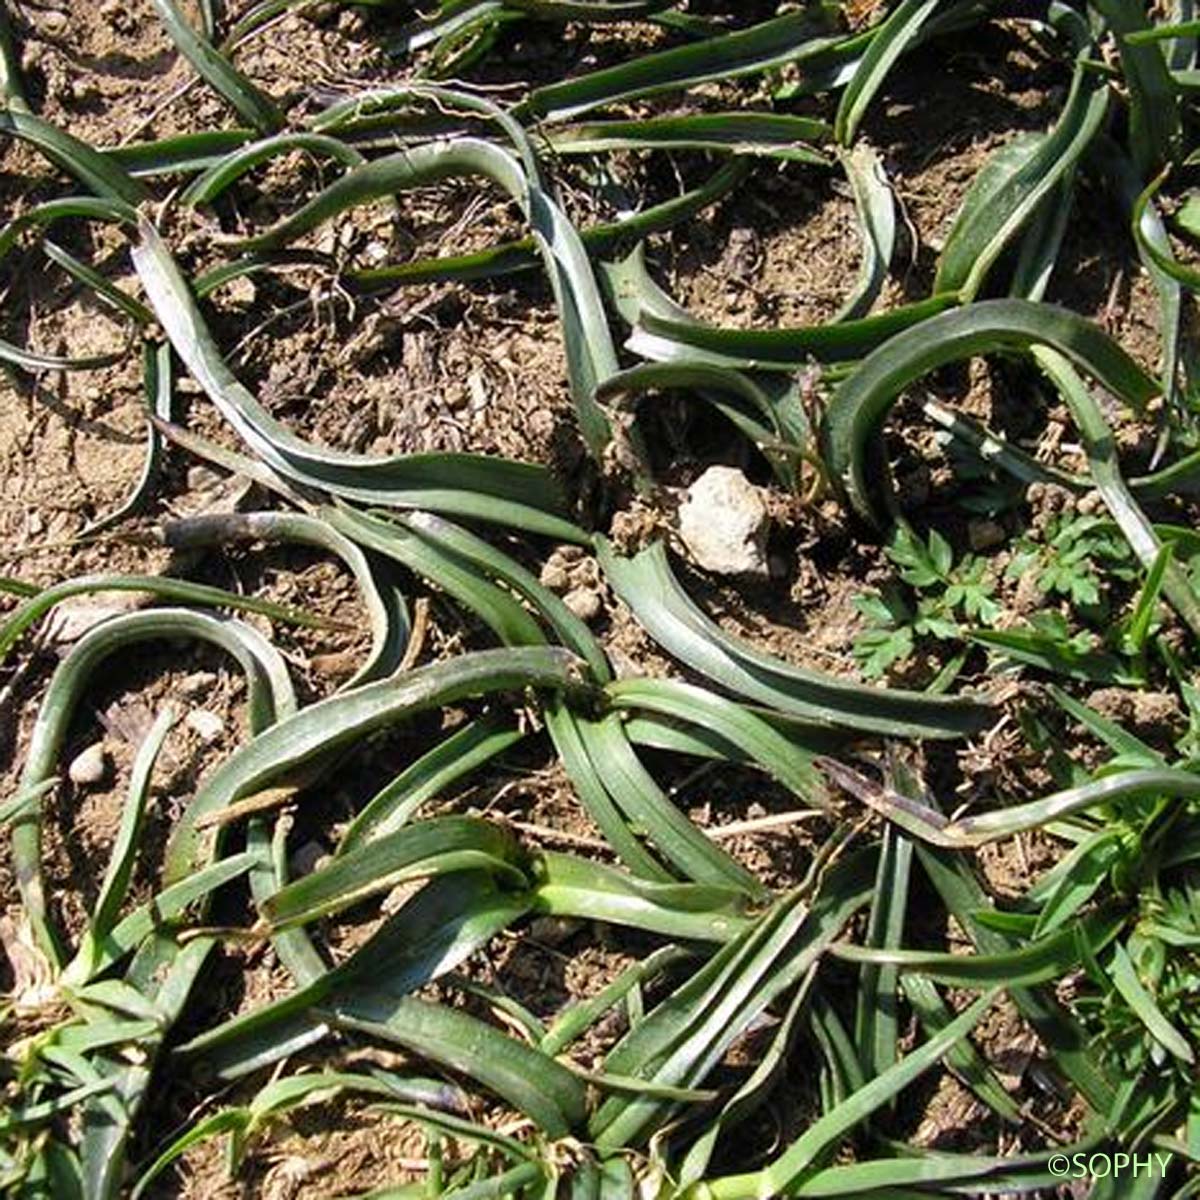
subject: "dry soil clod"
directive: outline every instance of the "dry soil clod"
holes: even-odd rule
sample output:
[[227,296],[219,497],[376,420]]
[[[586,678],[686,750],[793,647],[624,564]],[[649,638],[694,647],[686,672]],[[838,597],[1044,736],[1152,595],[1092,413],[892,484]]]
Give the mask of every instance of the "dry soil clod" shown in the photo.
[[720,574],[768,575],[767,541],[770,525],[767,508],[760,491],[736,468],[715,466],[708,468],[688,490],[679,511],[679,534],[692,557],[701,568]]

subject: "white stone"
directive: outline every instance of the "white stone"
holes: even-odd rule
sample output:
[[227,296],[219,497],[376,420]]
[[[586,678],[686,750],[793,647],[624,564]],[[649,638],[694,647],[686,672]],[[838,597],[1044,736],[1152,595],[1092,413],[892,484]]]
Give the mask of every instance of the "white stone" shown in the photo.
[[203,741],[208,742],[216,740],[223,732],[225,727],[224,722],[217,714],[205,709],[195,709],[186,716],[186,723]]
[[96,742],[89,746],[73,759],[68,768],[68,774],[71,781],[77,785],[86,786],[100,784],[107,774],[108,762],[103,742]]
[[736,468],[715,466],[709,468],[687,491],[685,499],[679,510],[679,534],[696,563],[704,569],[720,574],[768,574],[768,563],[766,549],[769,521],[766,506],[759,490]]

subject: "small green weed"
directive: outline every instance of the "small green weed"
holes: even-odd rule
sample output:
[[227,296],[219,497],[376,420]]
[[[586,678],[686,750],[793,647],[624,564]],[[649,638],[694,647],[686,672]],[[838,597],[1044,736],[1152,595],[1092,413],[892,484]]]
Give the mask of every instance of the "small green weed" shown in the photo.
[[1033,572],[1040,590],[1050,596],[1065,596],[1072,606],[1086,616],[1101,617],[1105,615],[1108,599],[1103,580],[1107,577],[1127,581],[1137,578],[1137,566],[1128,544],[1111,522],[1101,516],[1062,513],[1052,516],[1041,536],[1023,535],[1005,572],[1006,579],[1019,579]]
[[994,598],[995,583],[986,559],[970,553],[955,563],[951,545],[936,529],[923,542],[906,523],[897,524],[885,552],[898,569],[900,583],[889,583],[880,592],[856,598],[855,605],[871,624],[856,641],[852,651],[867,676],[875,679],[912,655],[920,639],[959,643],[964,637],[964,625],[992,625],[1003,610]]

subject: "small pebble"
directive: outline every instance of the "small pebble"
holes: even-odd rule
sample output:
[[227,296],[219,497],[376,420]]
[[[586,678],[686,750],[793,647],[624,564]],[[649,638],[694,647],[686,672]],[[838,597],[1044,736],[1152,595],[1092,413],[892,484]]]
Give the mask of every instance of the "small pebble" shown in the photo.
[[601,612],[601,601],[598,593],[586,588],[574,588],[564,596],[564,603],[577,617],[586,622],[592,620]]
[[561,563],[552,559],[544,565],[540,574],[540,582],[549,589],[560,593],[566,591],[570,585],[570,576],[567,570]]
[[243,307],[251,307],[257,299],[257,290],[253,281],[244,275],[230,281],[223,290],[223,295],[230,303]]
[[474,371],[468,376],[468,387],[471,398],[471,408],[473,412],[481,412],[488,407],[488,393],[486,384],[480,372]]
[[761,491],[749,482],[741,471],[731,467],[710,466],[689,489],[679,511],[679,534],[695,562],[704,569],[720,574],[768,574],[766,547],[770,523]]
[[225,728],[224,722],[220,717],[208,710],[202,709],[195,709],[189,713],[186,719],[187,726],[195,732],[204,742],[211,742],[220,737]]
[[103,742],[96,742],[85,749],[73,759],[68,768],[68,776],[73,783],[82,786],[89,786],[101,783],[107,774],[108,768],[108,759]]

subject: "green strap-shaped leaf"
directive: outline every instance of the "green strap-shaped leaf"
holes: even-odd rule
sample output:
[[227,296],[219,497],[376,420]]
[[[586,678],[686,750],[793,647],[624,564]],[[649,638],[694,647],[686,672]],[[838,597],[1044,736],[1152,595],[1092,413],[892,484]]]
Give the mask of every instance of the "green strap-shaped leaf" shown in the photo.
[[[1020,1106],[1004,1088],[987,1060],[967,1038],[947,1053],[945,1064],[993,1111],[1012,1126],[1018,1126],[1023,1120]],[[900,981],[904,996],[912,1007],[927,1034],[936,1033],[954,1018],[954,1011],[945,1003],[933,982],[923,975],[911,973],[902,976]]]
[[19,54],[13,30],[5,8],[0,5],[0,98],[7,109],[20,112],[29,112],[30,108],[25,94]]
[[[543,645],[547,639],[537,621],[509,594],[479,574],[485,571],[529,598],[546,616],[559,635],[586,654],[593,678],[609,678],[609,668],[586,628],[578,629],[574,617],[569,623],[559,610],[562,606],[528,572],[462,529],[422,518],[411,528],[341,509],[331,518],[366,544],[394,556],[445,589],[482,618],[502,641],[510,645]],[[574,712],[557,698],[545,710],[547,728],[587,811],[620,856],[637,873],[649,879],[671,878],[632,832],[608,781],[608,747],[601,747],[601,723]],[[649,823],[647,832],[678,849],[679,833],[661,798],[646,794],[626,798]],[[730,866],[714,847],[707,855],[708,869],[726,871]],[[619,730],[609,736],[624,737]]]
[[489,822],[467,816],[445,816],[422,821],[382,836],[287,885],[263,902],[263,916],[273,929],[282,929],[331,915],[366,898],[404,883],[457,871],[485,870],[520,888],[527,884],[522,865],[523,853],[512,834]]
[[935,696],[896,689],[875,688],[799,667],[762,652],[727,633],[698,609],[672,574],[663,545],[657,542],[630,559],[617,555],[605,539],[596,538],[597,553],[607,580],[654,639],[681,661],[742,696],[822,728],[836,727],[903,737],[942,737],[959,735],[983,728],[991,719],[989,705],[973,698]]
[[831,161],[806,143],[826,141],[831,131],[824,122],[810,118],[780,114],[747,111],[624,120],[599,121],[559,126],[549,126],[540,131],[554,154],[592,154],[623,150],[681,149],[713,151],[825,165]]
[[175,713],[169,707],[159,715],[140,748],[135,759],[126,803],[106,871],[90,922],[89,933],[96,941],[103,941],[114,925],[126,895],[134,866],[145,815],[151,775],[166,738],[175,720]]
[[[956,290],[964,300],[974,299],[996,259],[1035,215],[1040,205],[1072,170],[1100,132],[1107,112],[1108,93],[1103,80],[1087,69],[1086,60],[1092,51],[1086,28],[1076,34],[1080,42],[1079,57],[1067,102],[1057,125],[1045,137],[1020,139],[999,151],[985,167],[977,183],[968,194],[943,251],[934,284],[935,291]],[[1082,25],[1079,15],[1069,12],[1066,20]]]
[[340,748],[356,743],[371,732],[435,707],[441,707],[469,697],[526,687],[573,691],[586,690],[579,660],[567,650],[546,647],[481,651],[416,669],[399,677],[378,681],[316,703],[264,731],[225,762],[201,788],[174,827],[165,855],[165,878],[174,883],[206,858],[198,822],[236,801],[308,770],[320,770]]
[[123,592],[142,593],[180,602],[209,607],[224,607],[245,612],[257,612],[275,619],[302,626],[321,627],[328,624],[323,618],[264,599],[239,594],[191,581],[162,576],[93,575],[76,577],[38,592],[15,610],[0,627],[0,664],[4,661],[20,636],[60,604],[73,597],[105,592]]
[[228,422],[260,458],[285,477],[353,499],[373,503],[441,509],[514,524],[568,540],[577,540],[579,531],[561,515],[562,501],[546,470],[532,465],[465,454],[431,454],[382,459],[319,448],[303,441],[274,419],[235,377],[223,359],[179,269],[154,228],[143,219],[140,242],[133,251],[134,262],[152,305],[177,354]]
[[180,549],[247,541],[308,544],[329,551],[338,557],[354,576],[371,627],[372,645],[365,661],[343,687],[347,690],[392,672],[401,660],[411,631],[409,618],[403,596],[379,576],[377,568],[358,545],[340,533],[327,522],[313,516],[283,512],[261,512],[207,515],[167,523],[162,531],[167,546]]
[[[623,1038],[605,1059],[606,1071],[643,1078],[656,1084],[693,1087],[701,1084],[735,1038],[776,998],[800,979],[868,897],[875,856],[866,853],[832,868],[819,895],[809,903],[797,892],[780,900],[712,959]],[[608,1098],[594,1114],[588,1130],[602,1150],[637,1144],[672,1111],[669,1104],[650,1097],[632,1098],[622,1096]]]
[[766,898],[767,892],[753,875],[714,843],[678,809],[672,800],[664,794],[630,745],[619,718],[614,715],[602,721],[590,723],[591,737],[589,752],[595,765],[601,770],[606,788],[630,824],[644,831],[661,856],[686,877],[700,883],[722,886],[761,900]]
[[85,935],[79,951],[62,974],[66,982],[84,982],[108,969],[128,955],[138,950],[158,931],[174,922],[191,906],[203,900],[222,886],[247,873],[255,864],[256,856],[249,852],[223,858],[174,885],[168,886],[120,920],[102,941],[93,941]]
[[807,12],[789,13],[754,26],[692,44],[648,54],[634,60],[569,80],[534,89],[516,110],[519,116],[558,120],[573,117],[601,105],[685,88],[715,79],[727,80],[813,57],[836,44],[838,39],[830,35],[827,15],[819,10],[815,16]]
[[362,1033],[399,1046],[450,1069],[462,1072],[506,1100],[553,1138],[561,1138],[582,1126],[586,1113],[586,1086],[569,1070],[542,1053],[502,1033],[468,1014],[412,997],[395,1000],[378,1000],[365,997],[351,1001],[335,1001],[319,1014],[335,1028]]
[[598,400],[631,407],[639,397],[650,391],[669,390],[706,400],[757,447],[771,464],[782,485],[796,491],[799,485],[799,465],[810,437],[807,419],[790,380],[780,387],[777,379],[756,379],[723,367],[681,362],[642,363],[613,375],[597,392]]
[[463,528],[430,513],[415,512],[396,516],[396,522],[426,540],[443,547],[469,562],[487,575],[511,588],[539,612],[562,644],[581,657],[588,665],[593,677],[599,685],[612,679],[612,672],[601,646],[586,624],[568,608],[561,598],[547,588],[528,570],[483,539]]
[[988,955],[967,955],[903,949],[875,949],[847,944],[833,947],[834,956],[853,962],[892,966],[904,971],[919,972],[936,981],[956,986],[975,987],[999,985],[1023,986],[1052,981],[1068,974],[1080,964],[1079,940],[1081,936],[1096,954],[1119,933],[1125,921],[1124,914],[1109,912],[1087,916],[1077,927],[1059,930],[1016,950]]
[[284,997],[229,1019],[185,1044],[179,1052],[224,1079],[239,1078],[326,1037],[330,1029],[314,1008],[330,998],[352,998],[360,993],[400,997],[451,971],[529,910],[533,901],[526,893],[502,893],[488,873],[470,871],[431,880],[386,920],[376,932],[336,967],[295,974],[298,986]]
[[[1036,1031],[1055,1062],[1095,1111],[1106,1114],[1114,1109],[1114,1088],[1098,1061],[1085,1033],[1049,992],[1027,988],[1012,988],[1011,996],[1018,1009]],[[1016,949],[1013,939],[987,926],[979,917],[980,913],[994,911],[993,903],[980,882],[971,863],[961,854],[934,850],[918,842],[915,847],[918,858],[946,908],[962,926],[978,950],[987,955]]]
[[195,179],[181,195],[181,203],[195,207],[210,204],[240,178],[251,170],[275,157],[298,150],[330,158],[349,168],[362,165],[366,160],[359,151],[337,138],[306,132],[280,134],[240,146],[216,162]]
[[902,0],[874,30],[869,44],[843,93],[835,119],[835,138],[843,146],[851,145],[866,109],[899,58],[918,38],[923,25],[937,10],[940,0]]
[[579,917],[631,927],[681,940],[727,942],[747,927],[745,892],[739,887],[650,882],[598,863],[551,852],[541,852],[534,862],[535,889],[533,897],[535,909],[553,916]]
[[[126,647],[149,640],[193,637],[210,642],[233,654],[246,673],[249,686],[249,709],[251,729],[260,732],[280,715],[295,709],[295,697],[284,661],[265,638],[247,625],[185,610],[168,608],[131,613],[110,619],[83,636],[58,667],[45,694],[27,751],[20,790],[32,791],[52,776],[72,717],[90,679],[100,664]],[[41,865],[41,805],[34,805],[14,821],[12,830],[14,867],[19,890],[38,943],[58,969],[66,963],[65,947],[47,912]],[[188,864],[177,877],[185,876],[194,864]]]
[[[1121,838],[1116,830],[1102,830],[1089,836],[1056,864],[1048,876],[1052,874],[1058,883],[1044,901],[1032,934],[1034,939],[1053,933],[1075,916],[1100,888],[1120,856]],[[1038,884],[1047,882],[1045,876]]]
[[284,123],[283,115],[272,100],[248,79],[203,35],[195,31],[174,0],[153,0],[154,7],[167,32],[180,52],[209,86],[231,105],[242,119],[263,134],[275,133]]
[[1098,139],[1095,158],[1110,180],[1120,202],[1133,216],[1134,239],[1142,263],[1158,295],[1161,321],[1163,391],[1168,401],[1182,417],[1186,417],[1186,405],[1180,384],[1183,297],[1180,281],[1160,267],[1156,255],[1174,261],[1172,246],[1161,216],[1149,195],[1142,197],[1143,185],[1129,159],[1117,145],[1106,138]]
[[674,877],[643,844],[635,834],[611,795],[607,781],[606,765],[596,743],[596,722],[573,711],[567,704],[551,705],[545,712],[547,728],[562,763],[582,804],[605,838],[628,867],[642,878],[666,882]]
[[859,225],[862,259],[857,282],[835,317],[838,322],[864,318],[880,294],[887,276],[895,249],[896,235],[895,203],[882,160],[870,146],[860,145],[852,150],[842,152],[839,156],[853,192]]
[[253,140],[256,132],[248,129],[208,130],[178,135],[148,142],[133,142],[126,145],[106,148],[100,153],[120,164],[133,178],[154,177],[165,174],[201,172],[217,164],[233,151]]
[[10,108],[0,112],[0,131],[30,143],[50,160],[120,212],[125,220],[133,220],[135,207],[148,197],[145,189],[118,164],[79,139],[34,114]]
[[1200,795],[1200,776],[1179,768],[1143,768],[1123,771],[1020,805],[949,822],[944,829],[945,836],[958,846],[979,845],[1026,830],[1039,827],[1065,816],[1102,804],[1162,795],[1190,800]]
[[[380,158],[352,169],[270,230],[240,243],[241,250],[276,250],[332,217],[352,207],[390,196],[396,192],[462,175],[483,175],[498,184],[521,209],[542,254],[559,311],[573,398],[583,437],[594,454],[601,454],[610,433],[603,415],[591,399],[595,387],[617,369],[616,356],[594,276],[579,234],[543,186],[539,163],[523,130],[508,115],[493,107],[486,110],[514,142],[520,161],[503,148],[480,138],[466,137],[433,142]],[[457,97],[442,90],[434,95]]]
[[813,767],[811,756],[786,738],[758,714],[695,685],[667,679],[629,679],[610,684],[606,690],[607,699],[617,708],[650,711],[707,728],[726,740],[804,800],[820,808],[827,798],[819,776]]
[[[374,268],[349,270],[344,274],[348,285],[372,292],[397,286],[449,280],[469,281],[537,269],[540,263],[535,239],[529,237],[470,253],[440,256]],[[610,255],[656,232],[662,232],[694,216],[736,188],[751,173],[751,159],[736,157],[727,160],[706,182],[675,197],[618,219],[580,229],[580,238],[592,257]],[[601,261],[602,281],[608,287],[611,265]]]
[[[878,1075],[896,1062],[899,1025],[897,1009],[899,972],[889,964],[864,963],[859,975],[858,997],[855,1015],[855,1038],[864,1072],[869,1076]],[[869,913],[865,944],[873,948],[896,949],[902,945],[908,901],[912,854],[912,842],[894,826],[889,826],[885,832],[880,856],[876,888]]]
[[526,734],[502,722],[495,714],[480,720],[469,722],[417,758],[369,801],[356,815],[342,835],[335,852],[340,856],[406,824],[424,802],[437,796],[460,778],[521,741]]
[[1096,326],[1066,310],[1050,305],[1011,299],[978,302],[960,310],[946,312],[900,334],[872,352],[838,388],[825,413],[821,431],[822,452],[832,479],[853,511],[879,528],[886,524],[882,503],[869,483],[867,461],[883,420],[906,386],[945,363],[981,354],[1027,349],[1042,344],[1056,350],[1138,410],[1158,393],[1158,385],[1126,352]]
[[814,358],[821,362],[836,363],[856,359],[873,351],[903,331],[922,326],[930,318],[957,304],[957,294],[947,293],[872,316],[818,325],[763,330],[716,327],[644,309],[626,347],[643,357],[659,361],[723,366],[737,369],[796,372]]
[[1145,33],[1151,26],[1145,7],[1132,0],[1089,0],[1090,5],[1103,17],[1105,23],[1115,36],[1122,70],[1128,90],[1130,111],[1129,146],[1138,173],[1143,180],[1164,165],[1177,159],[1181,151],[1182,121],[1180,98],[1172,82],[1166,59],[1159,43],[1131,40],[1130,34]]
[[842,1137],[910,1083],[935,1065],[952,1046],[969,1034],[995,1002],[995,991],[980,997],[944,1028],[892,1067],[853,1093],[842,1105],[813,1124],[774,1162],[762,1172],[710,1180],[705,1193],[714,1200],[745,1200],[764,1195],[791,1195],[804,1180],[804,1174],[823,1150],[838,1144]]

